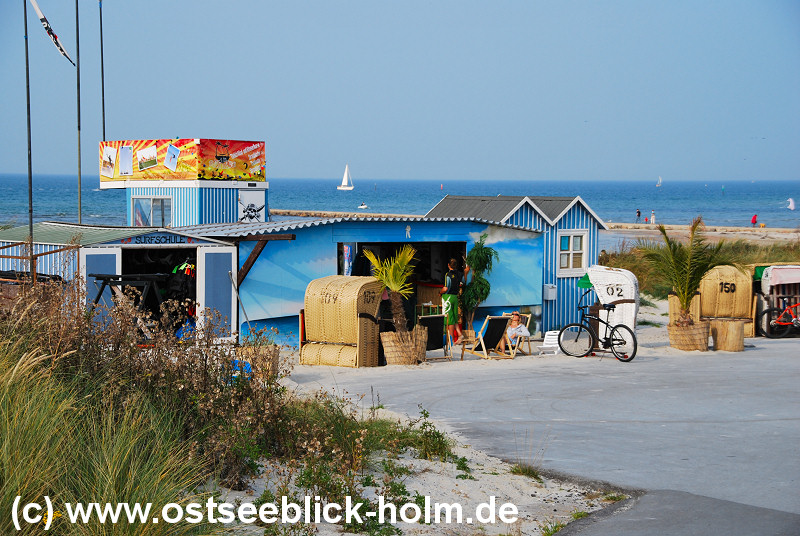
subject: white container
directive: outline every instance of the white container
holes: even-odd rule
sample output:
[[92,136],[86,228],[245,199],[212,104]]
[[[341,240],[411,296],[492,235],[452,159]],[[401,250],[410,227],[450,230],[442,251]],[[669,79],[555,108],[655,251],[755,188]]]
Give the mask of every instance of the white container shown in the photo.
[[552,301],[556,300],[557,296],[557,288],[555,284],[543,284],[543,291],[542,295],[544,301]]

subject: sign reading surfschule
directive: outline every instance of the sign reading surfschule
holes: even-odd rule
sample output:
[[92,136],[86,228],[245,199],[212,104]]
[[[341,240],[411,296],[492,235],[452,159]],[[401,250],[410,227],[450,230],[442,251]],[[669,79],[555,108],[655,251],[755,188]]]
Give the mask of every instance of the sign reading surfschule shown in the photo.
[[105,141],[99,143],[100,188],[124,188],[127,181],[228,180],[235,181],[265,181],[266,167],[265,142],[206,139],[164,139]]

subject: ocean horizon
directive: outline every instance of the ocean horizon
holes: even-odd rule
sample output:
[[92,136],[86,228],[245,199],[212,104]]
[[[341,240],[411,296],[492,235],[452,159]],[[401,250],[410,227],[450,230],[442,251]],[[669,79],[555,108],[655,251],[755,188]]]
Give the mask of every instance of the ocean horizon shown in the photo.
[[[611,180],[599,181],[496,180],[368,179],[353,177],[354,189],[348,192],[335,189],[342,179],[269,178],[269,208],[292,210],[356,211],[361,204],[367,205],[366,212],[375,213],[424,215],[446,195],[580,196],[599,217],[607,222],[634,223],[637,208],[642,212],[641,221],[655,212],[656,223],[688,224],[698,215],[709,225],[749,227],[753,216],[770,228],[800,228],[800,211],[788,210],[788,198],[800,201],[800,181],[790,180],[718,181],[664,180],[661,187],[656,187],[656,181],[631,181]],[[33,221],[58,221],[77,222],[77,175],[33,175]],[[125,192],[121,189],[99,190],[99,178],[83,176],[82,183],[83,224],[126,225]],[[0,225],[26,225],[28,220],[27,174],[0,174]]]

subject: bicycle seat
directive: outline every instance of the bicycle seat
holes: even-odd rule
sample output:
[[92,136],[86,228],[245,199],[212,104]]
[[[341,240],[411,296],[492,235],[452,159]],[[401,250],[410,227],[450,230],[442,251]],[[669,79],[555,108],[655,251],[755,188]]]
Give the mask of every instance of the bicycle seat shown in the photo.
[[610,311],[615,310],[616,306],[613,304],[603,304],[603,308],[608,311]]

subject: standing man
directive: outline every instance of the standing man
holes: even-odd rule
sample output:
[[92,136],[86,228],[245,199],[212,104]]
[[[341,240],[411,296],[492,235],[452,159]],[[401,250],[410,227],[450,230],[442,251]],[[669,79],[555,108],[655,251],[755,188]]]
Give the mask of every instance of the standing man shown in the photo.
[[654,210],[651,210],[650,222],[651,224],[655,224],[655,215]]
[[449,261],[448,266],[449,270],[446,274],[444,287],[441,289],[440,294],[442,298],[442,305],[446,328],[449,336],[453,338],[453,344],[456,344],[462,335],[462,331],[458,321],[458,294],[465,281],[470,268],[466,264],[462,274],[457,269],[457,262],[454,258]]
[[754,214],[754,215],[751,220],[752,226],[754,228],[756,227],[757,221],[757,214]]
[[641,212],[640,209],[637,209],[636,212],[636,218],[635,223],[640,223],[641,216]]

